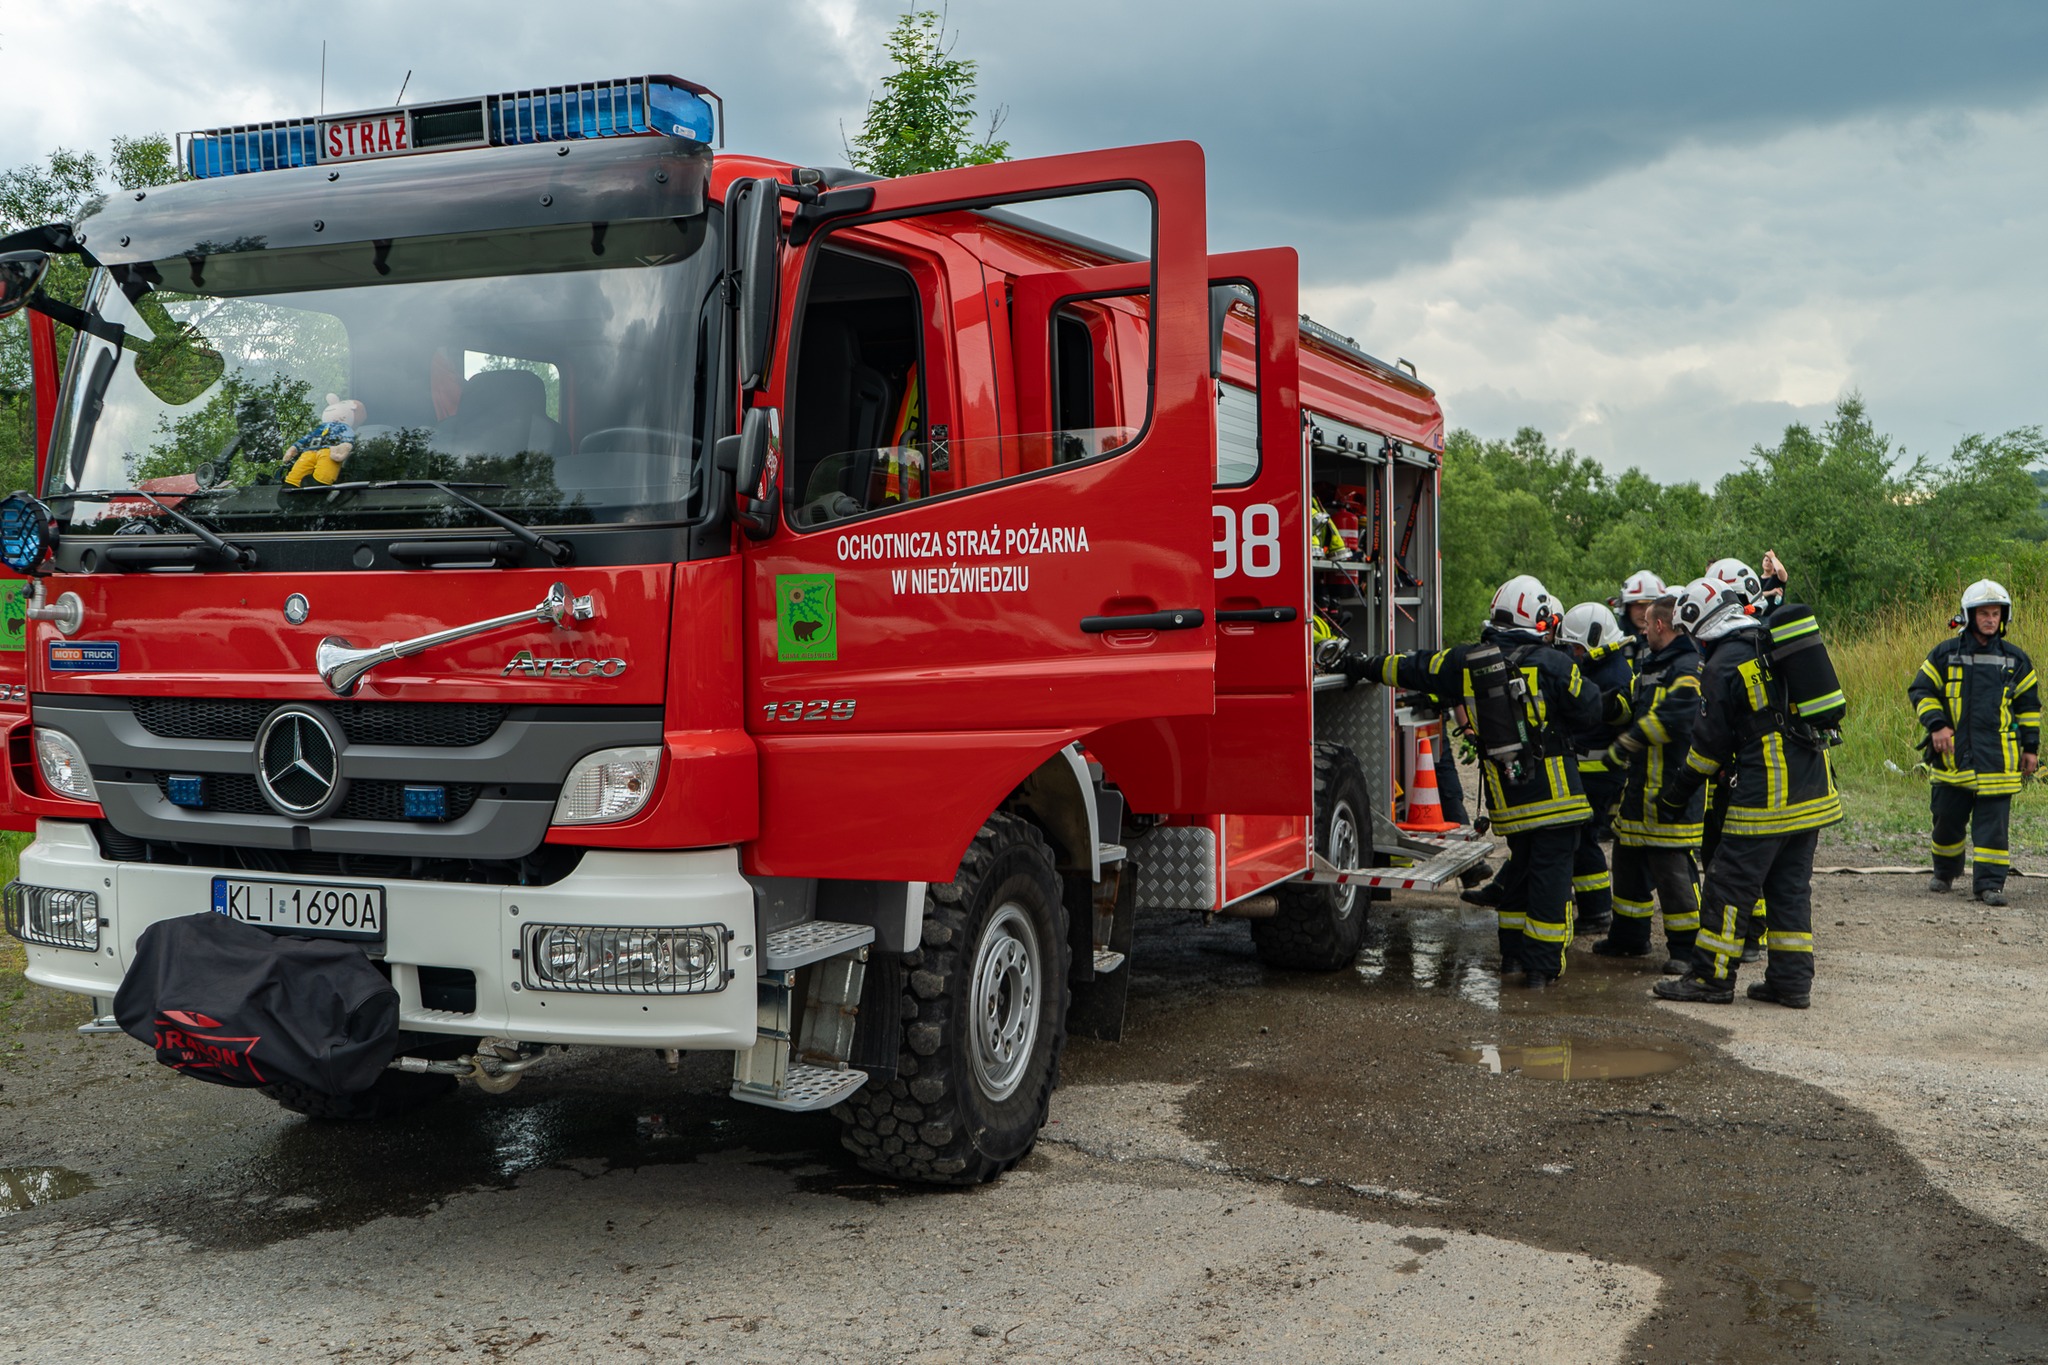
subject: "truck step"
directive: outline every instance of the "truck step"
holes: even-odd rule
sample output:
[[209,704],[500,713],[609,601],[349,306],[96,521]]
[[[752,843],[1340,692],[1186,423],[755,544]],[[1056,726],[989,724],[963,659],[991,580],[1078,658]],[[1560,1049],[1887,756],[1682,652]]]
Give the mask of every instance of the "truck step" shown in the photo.
[[1100,865],[1106,867],[1124,861],[1128,852],[1124,845],[1112,843],[1098,843],[1097,860]]
[[1305,883],[1361,886],[1405,890],[1435,890],[1485,859],[1492,849],[1491,842],[1478,839],[1436,841],[1416,839],[1403,841],[1424,847],[1403,850],[1404,855],[1416,859],[1415,865],[1402,868],[1336,868],[1316,853],[1311,868],[1296,879]]
[[1095,949],[1093,955],[1094,972],[1099,975],[1111,973],[1122,967],[1127,959],[1124,953],[1106,949]]
[[764,948],[762,971],[791,970],[849,952],[874,941],[875,931],[873,926],[825,921],[808,921],[769,934]]
[[751,1086],[736,1080],[730,1091],[732,1099],[788,1112],[805,1112],[829,1108],[855,1093],[868,1079],[867,1072],[856,1069],[841,1070],[799,1062],[789,1063],[781,1086],[773,1089]]

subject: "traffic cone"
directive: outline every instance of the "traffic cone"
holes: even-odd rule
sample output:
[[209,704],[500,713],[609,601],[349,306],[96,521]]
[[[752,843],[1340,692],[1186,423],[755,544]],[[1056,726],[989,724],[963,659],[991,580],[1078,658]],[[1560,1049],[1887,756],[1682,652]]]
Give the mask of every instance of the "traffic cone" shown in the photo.
[[1459,826],[1445,820],[1441,804],[1429,728],[1419,730],[1416,765],[1408,801],[1407,819],[1396,822],[1400,828],[1417,832],[1442,833],[1456,830]]

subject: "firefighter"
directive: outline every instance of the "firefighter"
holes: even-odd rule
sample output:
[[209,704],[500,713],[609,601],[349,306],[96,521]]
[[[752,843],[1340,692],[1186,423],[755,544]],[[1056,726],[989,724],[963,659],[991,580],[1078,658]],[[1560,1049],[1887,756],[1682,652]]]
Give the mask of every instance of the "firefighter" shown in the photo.
[[2001,585],[1988,579],[1972,583],[1962,594],[1957,633],[1934,647],[1907,688],[1926,734],[1922,747],[1929,753],[1934,871],[1928,890],[1946,894],[1964,868],[1964,834],[1971,834],[1974,890],[1978,900],[1995,907],[2008,904],[2003,889],[2009,865],[2008,832],[2011,798],[2038,767],[2041,703],[2037,677],[2027,654],[2004,638],[2011,617],[2010,597]]
[[1667,1000],[1730,1003],[1743,954],[1743,920],[1761,898],[1768,904],[1768,962],[1765,980],[1751,985],[1748,997],[1799,1009],[1808,1007],[1813,970],[1810,879],[1819,830],[1841,820],[1842,811],[1827,755],[1827,740],[1791,714],[1785,684],[1769,670],[1765,628],[1734,588],[1705,576],[1687,585],[1678,598],[1673,620],[1702,647],[1701,706],[1685,761],[1667,768],[1658,797],[1660,823],[1683,824],[1702,783],[1725,772],[1729,777],[1722,837],[1708,864],[1691,969],[1683,976],[1658,982],[1654,992]]
[[[1766,575],[1762,576],[1739,558],[1724,557],[1708,565],[1704,576],[1737,591],[1747,608],[1761,608],[1768,599],[1781,599],[1784,586],[1783,569],[1773,551],[1765,554]],[[1710,863],[1720,840],[1725,816],[1728,774],[1724,773],[1707,787],[1702,846],[1702,863]],[[1763,959],[1767,906],[1760,900],[1745,919],[1743,962],[1750,963]]]
[[1667,951],[1665,974],[1682,975],[1690,965],[1699,918],[1697,853],[1702,841],[1703,794],[1695,791],[1678,821],[1666,823],[1658,814],[1657,799],[1668,767],[1685,762],[1700,704],[1700,656],[1691,638],[1679,632],[1674,624],[1675,599],[1667,596],[1650,603],[1644,613],[1646,650],[1628,698],[1609,712],[1625,726],[1607,753],[1608,766],[1625,777],[1615,830],[1612,872],[1615,922],[1608,936],[1592,944],[1594,954],[1637,958],[1650,952],[1653,899],[1662,905]]
[[1562,975],[1572,931],[1572,866],[1580,827],[1592,817],[1575,764],[1571,760],[1570,736],[1598,722],[1597,696],[1570,659],[1545,641],[1558,620],[1554,600],[1533,575],[1510,579],[1494,596],[1481,641],[1436,652],[1346,656],[1346,676],[1427,693],[1449,706],[1463,703],[1478,732],[1483,790],[1493,829],[1508,839],[1509,857],[1498,914],[1503,972],[1522,971],[1525,985],[1542,988]]
[[1630,642],[1631,664],[1639,663],[1640,657],[1650,652],[1647,642],[1645,623],[1650,604],[1668,595],[1669,590],[1662,579],[1651,570],[1641,569],[1630,575],[1615,601],[1622,611],[1621,625]]
[[1572,607],[1563,617],[1558,634],[1559,646],[1575,660],[1584,681],[1595,689],[1602,711],[1602,719],[1573,736],[1574,756],[1593,818],[1582,828],[1574,863],[1575,933],[1604,934],[1612,922],[1612,881],[1601,841],[1612,838],[1611,820],[1621,789],[1622,771],[1608,767],[1606,751],[1619,736],[1619,728],[1607,718],[1616,702],[1625,703],[1635,674],[1623,647],[1626,638],[1611,610],[1602,603],[1586,602]]

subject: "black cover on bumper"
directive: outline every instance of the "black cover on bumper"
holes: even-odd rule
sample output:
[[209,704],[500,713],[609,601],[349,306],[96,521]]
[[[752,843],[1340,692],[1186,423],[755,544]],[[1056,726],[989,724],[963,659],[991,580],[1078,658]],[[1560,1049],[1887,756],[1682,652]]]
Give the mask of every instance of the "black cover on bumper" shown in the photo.
[[186,1075],[220,1084],[249,1088],[289,1080],[332,1095],[348,1095],[368,1089],[382,1073],[398,1048],[398,994],[358,946],[340,941],[278,935],[210,911],[153,923],[138,939],[136,957],[114,999],[114,1013],[124,1032],[155,1048],[158,1061]]

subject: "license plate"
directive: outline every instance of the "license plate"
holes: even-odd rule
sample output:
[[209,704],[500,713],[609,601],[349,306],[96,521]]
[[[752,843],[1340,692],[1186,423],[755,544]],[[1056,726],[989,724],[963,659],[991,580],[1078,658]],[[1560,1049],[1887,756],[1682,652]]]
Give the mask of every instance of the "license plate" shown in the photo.
[[379,886],[273,881],[218,877],[212,879],[212,910],[256,926],[288,933],[355,939],[381,939],[385,937],[385,891]]

